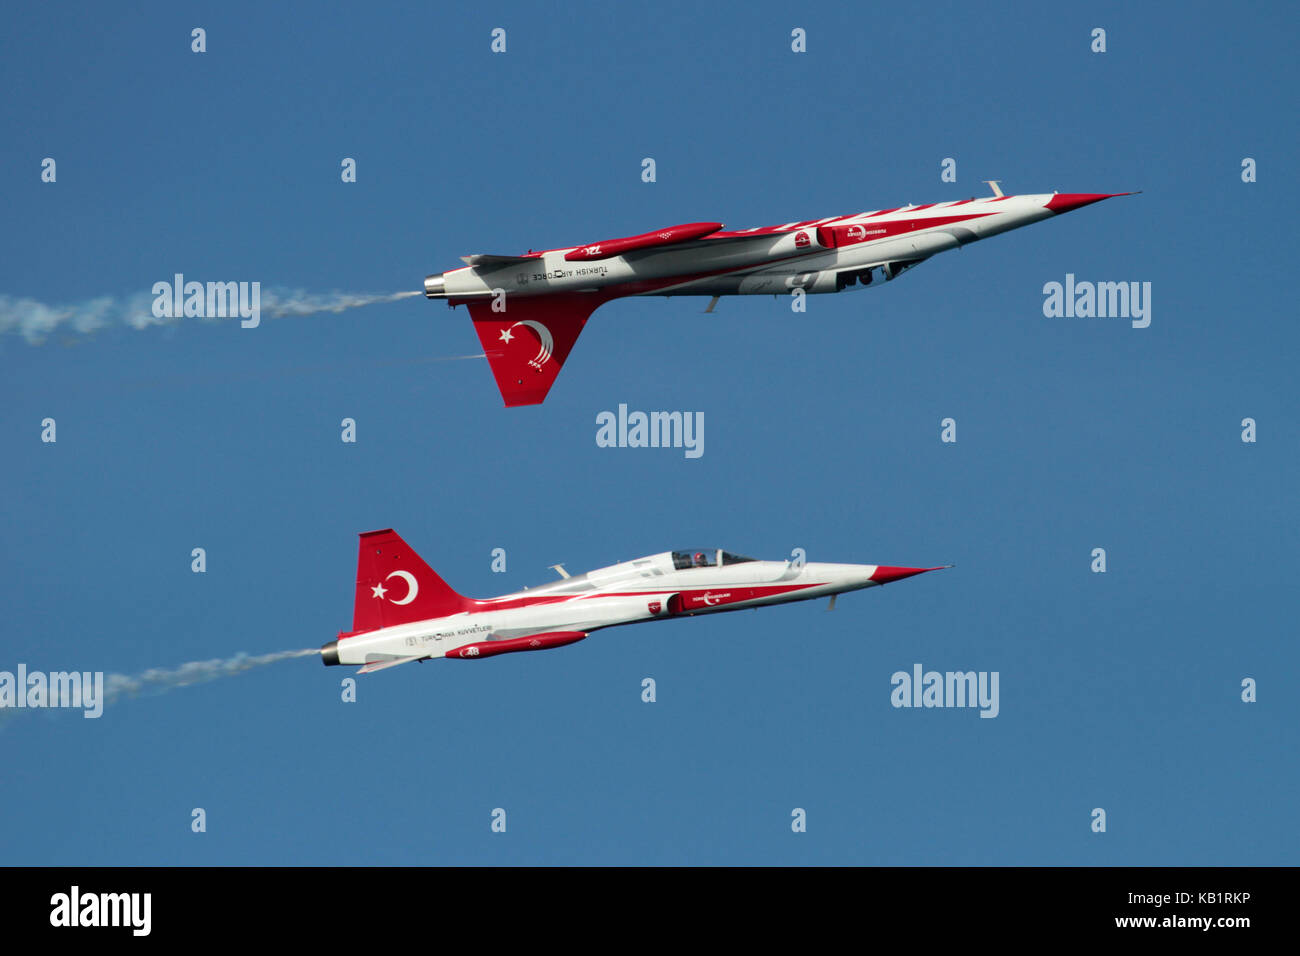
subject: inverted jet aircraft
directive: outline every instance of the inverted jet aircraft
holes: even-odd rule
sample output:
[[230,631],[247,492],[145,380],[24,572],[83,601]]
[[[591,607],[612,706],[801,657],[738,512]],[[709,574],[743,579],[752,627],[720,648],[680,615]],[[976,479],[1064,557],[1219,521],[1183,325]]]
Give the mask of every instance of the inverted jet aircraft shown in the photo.
[[433,659],[476,660],[505,653],[556,648],[580,641],[599,628],[828,597],[832,607],[838,594],[888,583],[940,568],[762,561],[719,550],[666,552],[571,576],[556,566],[562,578],[541,586],[487,600],[467,599],[453,590],[391,529],[360,534],[353,628],[320,648],[325,665],[360,665],[363,674],[409,662]]
[[742,230],[725,230],[720,222],[687,223],[628,237],[513,256],[473,255],[462,257],[467,266],[425,278],[425,297],[467,307],[507,407],[542,403],[590,315],[603,303],[622,296],[714,296],[707,313],[722,295],[828,293],[882,285],[936,254],[1121,194],[1064,194],[1002,195],[995,185],[995,196],[888,209]]

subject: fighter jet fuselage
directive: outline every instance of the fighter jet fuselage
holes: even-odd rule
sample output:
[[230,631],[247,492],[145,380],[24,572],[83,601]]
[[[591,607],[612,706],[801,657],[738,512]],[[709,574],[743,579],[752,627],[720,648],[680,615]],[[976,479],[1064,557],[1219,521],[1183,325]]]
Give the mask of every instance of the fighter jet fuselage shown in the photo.
[[360,664],[364,673],[412,661],[439,658],[471,660],[509,652],[546,649],[573,643],[602,628],[806,600],[872,587],[935,569],[793,561],[761,561],[720,550],[666,552],[559,579],[541,586],[486,600],[467,599],[451,589],[392,529],[361,534],[353,628],[321,648],[325,664]]
[[819,294],[880,286],[934,255],[1120,194],[1052,194],[999,196],[894,208],[742,230],[725,230],[719,222],[688,223],[634,236],[513,256],[477,255],[463,257],[467,266],[425,278],[425,296],[467,306],[507,406],[542,403],[590,314],[605,301],[626,296],[714,296],[756,294]]

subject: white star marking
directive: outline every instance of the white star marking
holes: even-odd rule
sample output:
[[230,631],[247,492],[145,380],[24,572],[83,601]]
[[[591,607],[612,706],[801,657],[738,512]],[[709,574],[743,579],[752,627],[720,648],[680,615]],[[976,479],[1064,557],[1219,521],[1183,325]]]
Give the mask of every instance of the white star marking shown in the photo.
[[508,328],[501,331],[500,336],[500,341],[507,343],[509,343],[513,338],[509,329]]
[[373,597],[378,598],[383,598],[387,589],[385,589],[382,583],[372,587]]

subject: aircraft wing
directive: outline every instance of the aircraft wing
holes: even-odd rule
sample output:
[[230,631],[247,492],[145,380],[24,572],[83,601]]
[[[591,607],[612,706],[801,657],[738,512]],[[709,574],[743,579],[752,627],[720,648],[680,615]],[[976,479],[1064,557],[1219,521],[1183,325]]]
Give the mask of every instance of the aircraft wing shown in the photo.
[[522,263],[535,263],[539,261],[537,257],[496,255],[490,254],[475,254],[460,257],[470,267],[491,267],[516,265]]
[[468,307],[477,333],[507,407],[538,404],[543,402],[590,315],[607,297],[597,292],[508,297],[505,311],[493,311],[492,301],[470,301]]

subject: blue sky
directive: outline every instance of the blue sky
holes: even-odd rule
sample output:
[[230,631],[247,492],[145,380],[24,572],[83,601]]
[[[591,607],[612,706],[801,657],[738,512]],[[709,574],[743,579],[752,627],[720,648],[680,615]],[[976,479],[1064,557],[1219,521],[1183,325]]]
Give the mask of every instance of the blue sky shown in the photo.
[[[485,360],[433,361],[480,351],[466,312],[417,299],[310,317],[55,334],[34,347],[12,332],[0,338],[3,434],[0,669],[139,671],[191,661],[317,646],[349,627],[357,532],[393,526],[460,592],[482,597],[548,581],[557,561],[574,572],[669,548],[711,546],[767,557],[957,567],[840,600],[613,630],[555,652],[402,667],[361,680],[357,703],[340,702],[341,670],[308,659],[110,707],[98,721],[70,712],[23,714],[0,729],[0,861],[19,864],[1296,864],[1296,457],[1294,292],[1296,15],[1288,4],[931,5],[906,7],[574,3],[562,17],[531,3],[472,12],[381,3],[289,9],[246,3],[12,8],[0,45],[0,163],[7,228],[0,233],[0,295],[68,305],[140,293],[174,274],[325,292],[405,291],[469,253],[515,254],[707,219],[742,227],[980,195],[993,178],[1009,193],[1145,191],[937,257],[879,291],[810,297],[805,315],[770,297],[726,298],[711,316],[700,299],[617,300],[596,312],[543,407],[503,410]],[[925,668],[1000,672],[1001,714],[890,707],[891,673]],[[618,407],[704,412],[706,452],[597,448],[595,416]],[[1152,323],[1043,317],[1043,283],[1078,279],[1152,282]],[[189,52],[192,27],[206,28],[208,53]],[[358,160],[358,182],[340,183],[342,157]],[[338,440],[343,417],[358,421],[357,444]],[[507,29],[507,53],[488,51],[493,27]],[[1092,28],[1107,29],[1107,53],[1089,52]],[[808,53],[790,52],[792,28],[807,29]],[[958,442],[939,442],[942,418],[958,421]],[[939,181],[943,158],[957,159],[957,184]],[[206,548],[208,572],[190,573],[193,547]],[[39,441],[44,417],[57,419],[57,444]],[[193,807],[207,810],[208,833],[190,832]],[[807,809],[808,832],[791,833],[792,808]],[[494,807],[508,811],[507,833],[489,832]],[[1244,677],[1258,681],[1258,703],[1240,702]],[[1241,182],[1242,158],[1258,161],[1258,183]],[[1106,808],[1107,833],[1090,832],[1092,808]],[[1240,441],[1242,418],[1257,420],[1258,442]],[[39,181],[45,156],[57,160],[57,183]],[[657,680],[658,702],[641,702],[642,678]],[[1089,571],[1095,547],[1107,549],[1107,573]],[[657,183],[640,181],[645,156],[656,159]]]

